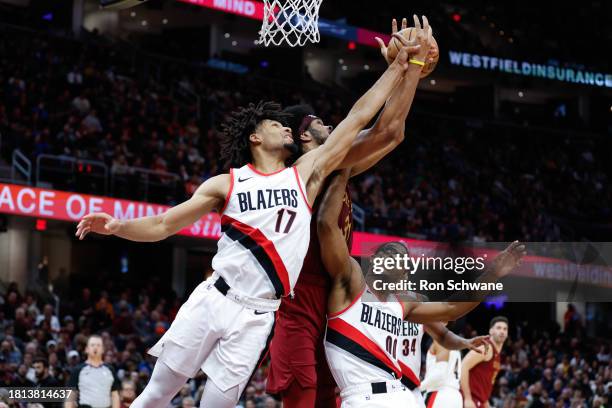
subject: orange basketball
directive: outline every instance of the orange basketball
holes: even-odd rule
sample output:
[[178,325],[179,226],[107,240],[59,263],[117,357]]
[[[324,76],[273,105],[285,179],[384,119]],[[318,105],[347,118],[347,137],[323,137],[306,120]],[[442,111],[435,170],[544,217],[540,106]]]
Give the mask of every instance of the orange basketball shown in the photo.
[[[433,72],[439,60],[439,47],[434,37],[433,39],[433,43],[428,52],[425,65],[422,70],[420,78],[425,78]],[[387,60],[390,64],[394,61],[401,47],[401,42],[392,36],[387,48]],[[398,34],[410,41],[416,37],[416,29],[412,27],[398,31]]]

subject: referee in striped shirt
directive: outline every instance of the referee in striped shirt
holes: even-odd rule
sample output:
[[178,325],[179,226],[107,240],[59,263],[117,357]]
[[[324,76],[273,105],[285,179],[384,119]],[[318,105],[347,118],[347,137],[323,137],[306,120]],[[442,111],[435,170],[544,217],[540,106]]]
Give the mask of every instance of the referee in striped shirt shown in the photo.
[[85,352],[87,355],[87,360],[75,368],[72,373],[68,385],[70,387],[76,389],[76,396],[74,392],[71,401],[65,403],[65,408],[75,408],[76,406],[84,408],[120,408],[120,402],[119,392],[121,385],[113,369],[108,365],[103,363],[102,357],[104,352],[102,338],[97,335],[91,335],[88,340]]

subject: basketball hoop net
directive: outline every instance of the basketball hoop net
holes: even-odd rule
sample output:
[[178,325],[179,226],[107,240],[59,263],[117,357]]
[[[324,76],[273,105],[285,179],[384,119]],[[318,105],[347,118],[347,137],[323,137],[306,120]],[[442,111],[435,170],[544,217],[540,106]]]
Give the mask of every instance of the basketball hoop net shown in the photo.
[[292,47],[305,45],[309,41],[313,43],[318,43],[320,39],[318,27],[319,11],[322,0],[264,0],[264,18],[258,43],[268,46],[273,45],[278,46],[285,43]]

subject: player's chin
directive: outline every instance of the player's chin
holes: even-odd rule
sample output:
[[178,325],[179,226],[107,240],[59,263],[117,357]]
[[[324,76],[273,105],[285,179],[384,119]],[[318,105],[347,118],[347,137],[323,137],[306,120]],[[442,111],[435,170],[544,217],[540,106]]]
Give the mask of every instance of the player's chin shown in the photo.
[[295,142],[291,141],[292,142],[287,142],[283,144],[283,146],[291,155],[296,154],[297,154],[299,150],[298,146]]

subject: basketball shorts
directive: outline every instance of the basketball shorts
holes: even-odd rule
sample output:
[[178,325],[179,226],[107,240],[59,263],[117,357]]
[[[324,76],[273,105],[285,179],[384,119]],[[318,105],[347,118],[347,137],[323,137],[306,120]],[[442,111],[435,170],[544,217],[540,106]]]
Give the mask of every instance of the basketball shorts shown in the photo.
[[319,395],[318,401],[326,399],[335,400],[335,384],[327,363],[324,351],[323,340],[326,324],[326,310],[328,291],[326,287],[308,284],[303,279],[308,275],[302,275],[295,288],[295,299],[284,299],[279,312],[279,316],[275,330],[275,335],[270,347],[270,353],[271,361],[268,374],[267,393],[278,394],[286,390],[296,380],[302,388],[313,388],[326,392],[327,396]]
[[223,294],[215,285],[219,276],[213,273],[213,276],[200,284],[181,307],[172,325],[157,343],[149,350],[149,354],[157,357],[173,370],[187,377],[194,377],[201,368],[219,389],[225,391],[238,385],[241,393],[265,353],[272,335],[275,318],[275,314],[279,301],[273,300],[248,298],[230,290],[230,293]]
[[350,387],[341,391],[341,395],[342,403],[341,408],[399,408],[397,407],[415,408],[418,406],[415,400],[414,394],[398,381],[388,381],[386,386],[387,392],[381,393],[373,393],[371,384],[366,384]]

